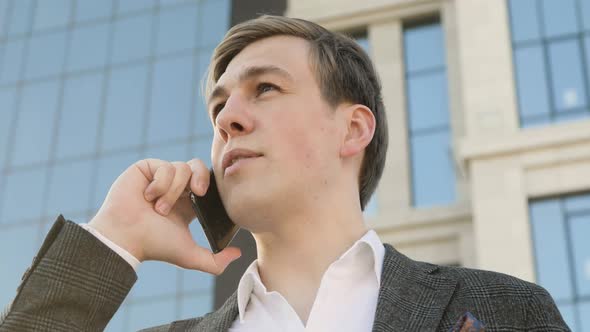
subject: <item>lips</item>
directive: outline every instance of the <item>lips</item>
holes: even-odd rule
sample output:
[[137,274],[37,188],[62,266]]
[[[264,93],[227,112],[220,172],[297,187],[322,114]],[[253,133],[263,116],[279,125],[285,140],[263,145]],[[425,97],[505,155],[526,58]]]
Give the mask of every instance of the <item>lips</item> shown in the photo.
[[222,170],[225,172],[226,169],[232,165],[237,161],[241,159],[261,157],[263,155],[260,153],[245,149],[234,149],[224,154],[222,161]]

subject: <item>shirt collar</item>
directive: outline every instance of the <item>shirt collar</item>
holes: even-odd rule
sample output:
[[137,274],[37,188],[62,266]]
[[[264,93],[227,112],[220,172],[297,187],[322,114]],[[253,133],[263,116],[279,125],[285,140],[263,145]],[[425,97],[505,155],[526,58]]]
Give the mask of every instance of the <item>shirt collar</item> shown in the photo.
[[[335,263],[340,261],[368,247],[371,251],[374,261],[366,263],[374,265],[373,266],[379,286],[381,282],[381,275],[385,250],[383,244],[374,230],[369,230],[335,261]],[[260,287],[258,288],[266,293],[266,288],[262,282],[259,274],[257,260],[254,260],[245,271],[238,284],[237,295],[240,322],[244,322],[246,307],[249,301],[251,295],[255,287]]]

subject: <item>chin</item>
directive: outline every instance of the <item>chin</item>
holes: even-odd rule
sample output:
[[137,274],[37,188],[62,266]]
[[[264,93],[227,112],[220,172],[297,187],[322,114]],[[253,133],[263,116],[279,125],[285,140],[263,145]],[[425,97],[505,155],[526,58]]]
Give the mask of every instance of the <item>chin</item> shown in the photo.
[[260,232],[268,229],[269,224],[275,221],[275,216],[277,211],[282,211],[280,196],[268,186],[262,186],[256,183],[256,187],[251,190],[246,190],[246,188],[235,189],[223,196],[224,204],[228,214],[234,223],[243,228],[251,232]]

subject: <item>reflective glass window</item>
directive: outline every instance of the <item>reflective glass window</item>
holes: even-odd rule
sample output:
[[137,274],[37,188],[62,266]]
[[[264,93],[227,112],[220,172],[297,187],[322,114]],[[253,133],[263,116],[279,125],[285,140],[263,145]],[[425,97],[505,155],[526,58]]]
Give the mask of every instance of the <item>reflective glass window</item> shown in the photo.
[[535,200],[530,203],[533,245],[536,262],[536,281],[542,286],[547,289],[554,299],[564,319],[573,331],[585,331],[589,328],[590,306],[588,299],[590,292],[590,249],[587,238],[590,233],[590,192],[561,197]]
[[558,304],[557,306],[559,311],[567,325],[573,330],[571,331],[578,331],[578,329],[576,319],[576,306],[570,303],[566,303],[568,304]]
[[180,3],[184,3],[193,1],[195,0],[159,0],[159,3],[160,7],[163,7],[176,5]]
[[198,86],[203,79],[205,75],[212,51],[210,50],[200,50],[198,57],[198,64],[196,70],[197,80],[198,84],[193,85],[193,89],[197,89],[198,94],[195,100],[195,106],[193,107],[194,117],[194,122],[192,125],[192,134],[195,135],[212,134],[213,130],[212,123],[207,111],[205,103],[205,97],[201,95],[200,90]]
[[0,173],[4,166],[4,162],[8,148],[8,141],[10,137],[11,131],[12,122],[15,112],[16,88],[6,88],[4,89],[0,89],[0,110]]
[[584,82],[582,66],[580,57],[581,53],[577,40],[566,40],[549,44],[549,54],[553,87],[553,93],[555,106],[558,112],[573,108],[586,107],[586,89]]
[[156,300],[147,300],[143,302],[135,302],[129,305],[129,321],[126,331],[138,331],[142,329],[159,325],[167,324],[175,320],[175,299]]
[[585,32],[589,31],[590,29],[590,2],[586,0],[581,0],[580,3],[580,9],[582,17],[583,25]]
[[540,38],[541,25],[539,21],[537,6],[537,0],[508,0],[512,29],[512,38],[514,42],[537,40]]
[[144,121],[146,106],[146,93],[147,65],[136,65],[117,69],[112,71],[110,76],[102,137],[102,151],[121,149],[139,145],[141,142],[142,128]]
[[588,240],[588,236],[590,233],[590,211],[583,215],[571,216],[569,219],[571,231],[573,255],[576,277],[576,286],[577,296],[582,297],[590,295],[590,243]]
[[156,146],[151,146],[147,148],[145,153],[143,154],[142,159],[150,158],[154,158],[159,159],[170,161],[186,161],[190,160],[189,155],[189,147],[188,143],[174,143],[176,144],[171,144]]
[[24,42],[22,39],[18,39],[18,40],[6,42],[3,47],[4,51],[4,55],[0,58],[2,62],[2,66],[0,66],[0,83],[4,84],[16,82],[20,77],[21,70],[24,56]]
[[71,39],[70,43],[68,61],[66,65],[68,71],[73,71],[99,67],[104,67],[107,61],[107,48],[109,29],[109,23],[77,27],[71,34]]
[[198,84],[193,83],[193,56],[184,57],[160,60],[155,65],[152,82],[151,101],[151,108],[149,114],[148,144],[155,143],[173,139],[188,137],[190,134],[190,113],[192,110],[192,101],[194,90],[198,88]]
[[105,332],[117,332],[128,331],[126,325],[128,314],[128,306],[127,301],[122,304],[108,323],[105,329]]
[[177,286],[177,275],[179,272],[179,268],[173,265],[157,261],[145,261],[139,266],[139,270],[137,271],[138,279],[131,292],[131,295],[134,300],[139,300],[140,298],[168,294],[172,295],[176,294]]
[[576,33],[578,29],[578,22],[576,12],[576,0],[544,0],[539,2],[542,7],[544,28],[546,37],[553,37]]
[[168,9],[162,9],[159,13],[159,19],[157,39],[157,53],[162,54],[194,48],[197,40],[196,36],[197,30],[196,30],[199,19],[197,3],[185,6],[175,7]]
[[110,17],[112,12],[113,4],[113,0],[103,0],[99,1],[93,0],[77,0],[76,9],[76,21],[83,21],[97,19],[102,19]]
[[588,117],[586,110],[582,110],[578,109],[577,110],[566,112],[562,112],[554,114],[554,116],[553,120],[555,123],[566,122],[572,122],[570,121],[586,118]]
[[514,55],[516,80],[519,96],[520,113],[523,118],[545,116],[549,117],[550,111],[550,107],[548,99],[548,93],[547,74],[543,57],[543,50],[539,47],[527,47],[516,50]]
[[445,52],[443,31],[439,22],[435,24],[429,24],[408,28],[404,30],[404,48],[406,72],[411,72],[445,66]]
[[455,179],[450,144],[450,139],[448,131],[440,131],[411,137],[410,142],[411,146],[411,150],[413,201],[415,206],[422,207],[452,204],[455,199]]
[[571,300],[574,296],[570,272],[571,270],[567,250],[566,227],[562,210],[558,199],[534,203],[530,209],[532,224],[532,233],[535,240],[535,256],[537,260],[537,281],[549,291],[556,301],[563,300]]
[[[590,331],[590,300],[588,300],[581,302],[577,307],[577,312],[579,319],[580,324],[579,327],[581,332]],[[574,327],[573,331],[577,330]]]
[[35,14],[33,26],[33,30],[40,30],[49,28],[66,26],[70,18],[70,13],[72,6],[72,0],[57,0],[45,1],[41,0],[36,2]]
[[46,170],[42,167],[28,170],[15,172],[5,175],[4,186],[4,190],[1,197],[3,201],[0,207],[0,223],[15,223],[24,220],[29,220],[38,218],[42,215],[43,196],[46,183]]
[[[182,291],[186,293],[187,292],[198,291],[207,293],[214,287],[215,278],[210,274],[192,270],[183,270],[182,273]],[[196,242],[203,247],[209,248],[208,242],[201,228],[197,233],[193,233],[193,238],[197,238]],[[194,230],[201,227],[197,219],[192,223],[195,224]]]
[[33,4],[33,0],[12,0],[12,8],[8,22],[7,36],[21,35],[29,31],[31,23]]
[[54,33],[35,35],[31,38],[28,52],[25,75],[25,79],[29,79],[43,77],[50,75],[56,75],[62,71],[64,62],[66,35],[64,31],[59,31]]
[[186,319],[200,316],[204,315],[209,312],[213,311],[213,298],[212,294],[196,294],[194,295],[187,295],[182,297],[181,304],[180,315],[179,319]]
[[201,17],[199,30],[200,32],[200,47],[209,47],[216,46],[222,39],[230,24],[230,16],[231,0],[202,0],[200,4]]
[[88,75],[71,77],[65,81],[57,141],[56,154],[58,159],[80,155],[87,155],[95,153],[98,130],[98,126],[101,109],[103,74],[98,73]]
[[130,166],[139,160],[139,152],[134,151],[132,152],[122,153],[114,155],[104,156],[95,161],[97,164],[96,176],[94,180],[94,189],[91,193],[92,207],[94,209],[100,208],[111,186],[116,179],[121,174]]
[[4,37],[4,35],[6,27],[6,23],[8,16],[8,12],[10,8],[10,0],[0,0],[0,38]]
[[3,253],[0,257],[0,265],[2,268],[2,273],[0,273],[0,302],[3,307],[12,301],[16,295],[16,289],[21,282],[21,277],[29,266],[37,249],[36,241],[38,232],[38,224],[31,225],[6,228],[0,228],[0,252]]
[[445,72],[437,72],[430,75],[419,75],[408,77],[407,82],[408,106],[408,113],[410,129],[412,132],[434,128],[447,127],[449,117],[446,76]]
[[142,1],[134,0],[119,0],[118,3],[118,7],[117,9],[119,14],[122,14],[135,11],[148,10],[153,8],[156,4],[156,0],[140,0]]
[[46,214],[50,216],[56,216],[61,213],[67,215],[76,212],[85,211],[89,206],[89,198],[94,166],[93,168],[94,161],[90,160],[83,160],[81,161],[55,164],[51,170],[49,184],[49,192],[47,204]]
[[38,162],[44,162],[49,159],[50,145],[52,141],[54,125],[57,107],[58,95],[58,81],[52,80],[26,85],[23,89],[17,118],[15,143],[13,147],[12,162],[13,165],[20,165]]
[[586,211],[590,212],[590,195],[577,195],[573,196],[570,196],[564,199],[564,207],[568,213],[586,212]]
[[[134,16],[128,18],[120,19],[115,22],[114,32],[112,63],[119,63],[146,57],[150,54],[150,48],[152,17],[151,13],[146,15]],[[129,1],[139,3],[139,1]]]
[[404,27],[404,54],[406,75],[406,96],[410,158],[411,166],[412,204],[417,207],[428,207],[452,204],[455,200],[455,178],[451,147],[451,138],[449,122],[448,95],[445,59],[444,37],[441,24],[437,21],[416,26],[412,25]]
[[583,40],[583,48],[585,55],[585,59],[584,57],[586,69],[584,73],[583,73],[587,79],[588,78],[590,77],[590,36],[586,36]]
[[590,77],[590,37],[585,27],[590,23],[587,18],[590,12],[590,2],[583,0],[507,0],[510,17],[510,24],[512,39],[514,77],[516,85],[520,123],[523,128],[577,120],[590,117],[590,109],[587,83]]
[[192,141],[192,147],[191,154],[188,159],[197,158],[201,160],[209,167],[211,167],[211,152],[212,136],[207,136],[209,137],[204,137],[196,139]]

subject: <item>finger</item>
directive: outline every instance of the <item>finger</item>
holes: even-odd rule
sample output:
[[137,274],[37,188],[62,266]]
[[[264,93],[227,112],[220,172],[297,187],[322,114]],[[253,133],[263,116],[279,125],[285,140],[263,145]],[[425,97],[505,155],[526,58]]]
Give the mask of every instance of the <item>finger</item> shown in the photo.
[[183,162],[172,162],[171,164],[175,170],[174,177],[168,191],[161,196],[156,203],[155,207],[158,212],[164,215],[167,215],[171,208],[175,204],[178,199],[184,192],[190,180],[192,172],[190,167],[187,163]]
[[180,266],[187,269],[197,270],[210,273],[215,275],[219,275],[226,269],[229,264],[240,257],[241,257],[241,252],[239,248],[235,247],[227,247],[220,252],[215,254],[208,250],[195,244],[193,250],[191,250],[190,254],[184,256],[179,265]]
[[142,173],[149,182],[153,181],[156,170],[163,165],[170,164],[168,161],[159,159],[152,158],[143,159],[138,161],[134,164]]
[[165,194],[169,189],[175,176],[175,167],[171,163],[168,162],[160,164],[156,169],[149,168],[153,172],[153,179],[144,192],[145,197],[149,202]]
[[210,175],[209,170],[203,161],[195,158],[187,162],[190,167],[192,171],[192,175],[190,183],[190,190],[199,196],[204,196],[209,186],[210,179]]

